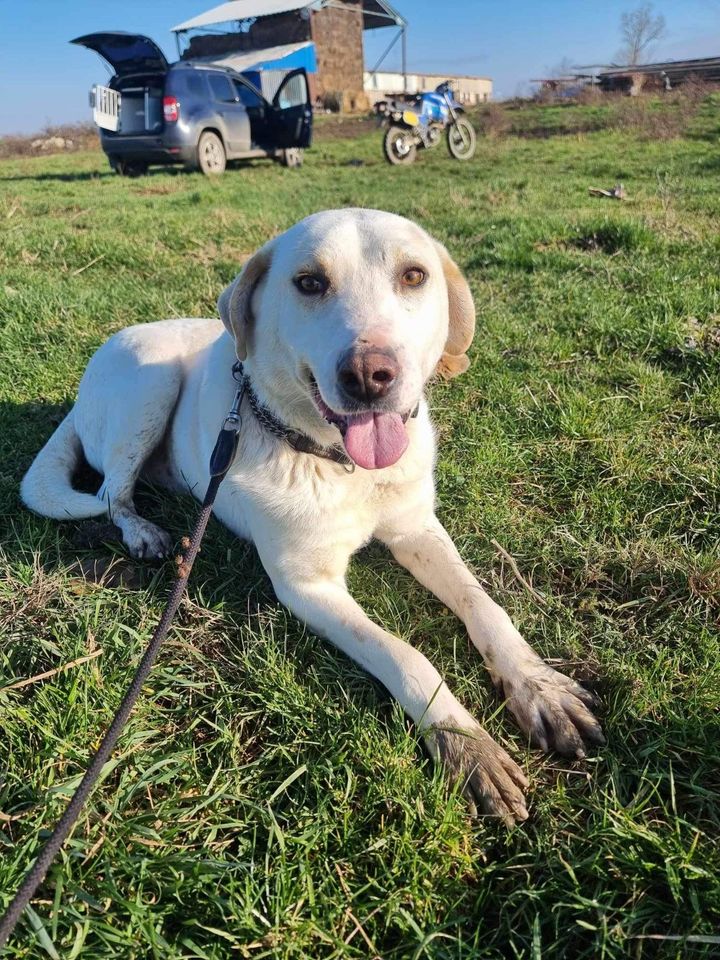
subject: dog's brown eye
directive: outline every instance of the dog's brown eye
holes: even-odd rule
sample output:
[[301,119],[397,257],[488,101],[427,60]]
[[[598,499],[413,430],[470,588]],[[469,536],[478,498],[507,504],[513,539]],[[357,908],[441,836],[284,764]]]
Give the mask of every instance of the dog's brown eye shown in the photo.
[[422,284],[426,278],[425,272],[419,268],[410,268],[403,273],[402,280],[403,285],[407,286],[416,287]]
[[313,274],[301,274],[294,279],[294,284],[301,293],[309,295],[317,295],[322,294],[327,290],[328,282],[324,277]]

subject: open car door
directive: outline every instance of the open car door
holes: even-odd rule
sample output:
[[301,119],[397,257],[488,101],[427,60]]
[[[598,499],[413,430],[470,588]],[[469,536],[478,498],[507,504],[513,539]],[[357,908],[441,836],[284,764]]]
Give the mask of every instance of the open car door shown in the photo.
[[268,118],[273,146],[279,148],[306,148],[310,146],[312,135],[312,121],[313,117],[306,71],[301,68],[288,72],[273,98],[270,114]]

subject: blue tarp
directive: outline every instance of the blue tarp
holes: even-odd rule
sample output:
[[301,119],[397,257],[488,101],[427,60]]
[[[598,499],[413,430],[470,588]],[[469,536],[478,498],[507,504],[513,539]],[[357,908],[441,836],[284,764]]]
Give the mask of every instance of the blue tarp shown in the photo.
[[[309,73],[317,72],[317,66],[314,43],[310,43],[284,56],[269,60],[259,60],[243,72],[247,74],[268,70],[282,70],[287,71],[303,67]],[[262,51],[258,51],[258,55],[262,55]]]

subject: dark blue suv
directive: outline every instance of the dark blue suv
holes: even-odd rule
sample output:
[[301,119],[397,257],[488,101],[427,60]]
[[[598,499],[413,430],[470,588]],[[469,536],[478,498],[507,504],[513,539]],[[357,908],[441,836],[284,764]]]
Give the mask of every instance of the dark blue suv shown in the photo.
[[103,148],[114,170],[123,175],[140,175],[152,164],[178,164],[210,175],[223,173],[229,160],[269,157],[289,166],[301,166],[303,149],[310,146],[312,134],[312,112],[305,70],[293,70],[285,75],[270,102],[245,76],[227,68],[198,61],[182,60],[170,65],[159,47],[149,37],[116,31],[86,35],[70,41],[97,51],[115,71],[107,85],[94,85],[90,97]]

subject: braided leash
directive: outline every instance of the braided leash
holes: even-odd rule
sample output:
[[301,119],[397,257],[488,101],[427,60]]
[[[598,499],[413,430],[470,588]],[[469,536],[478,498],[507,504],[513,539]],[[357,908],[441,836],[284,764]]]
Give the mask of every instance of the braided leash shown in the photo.
[[155,630],[130,686],[115,716],[79,785],[64,812],[0,921],[0,950],[5,946],[23,912],[43,880],[52,862],[70,833],[86,801],[93,789],[135,705],[186,590],[189,577],[209,520],[219,487],[234,459],[237,449],[241,423],[240,408],[247,386],[247,379],[234,367],[233,374],[239,384],[232,407],[226,417],[216,442],[210,461],[210,480],[195,527],[184,551],[183,561],[178,565],[178,573],[161,619]]
[[[52,862],[70,833],[85,803],[93,789],[134,707],[185,592],[190,574],[210,517],[219,487],[236,455],[241,424],[240,407],[245,396],[253,414],[262,427],[297,451],[329,460],[343,466],[352,473],[355,464],[340,447],[322,447],[308,436],[285,425],[269,410],[260,403],[239,361],[233,365],[232,374],[238,385],[234,401],[218,436],[210,461],[210,480],[195,527],[189,541],[183,540],[184,552],[172,590],[161,619],[153,635],[126,694],[112,722],[63,814],[8,907],[0,922],[0,950],[5,946],[26,907],[42,882]],[[409,416],[417,417],[419,406]]]

